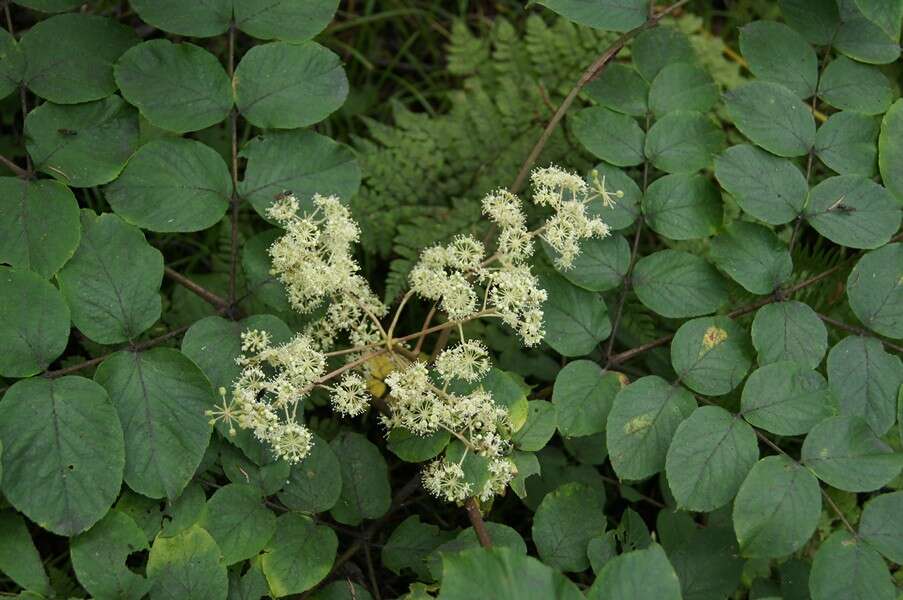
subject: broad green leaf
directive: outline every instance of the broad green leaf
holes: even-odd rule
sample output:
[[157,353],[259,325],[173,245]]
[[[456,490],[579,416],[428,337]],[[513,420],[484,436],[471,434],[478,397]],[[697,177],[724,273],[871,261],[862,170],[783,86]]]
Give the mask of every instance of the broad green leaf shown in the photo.
[[679,425],[667,453],[665,470],[669,486],[680,508],[695,511],[712,511],[725,505],[733,499],[750,470],[760,457],[755,432],[745,421],[717,406],[704,406],[697,409]]
[[128,514],[112,509],[103,519],[86,532],[72,539],[70,548],[72,565],[79,583],[96,598],[140,598],[146,595],[150,587],[150,582],[143,576],[131,570],[126,563],[130,555],[149,548],[145,534]]
[[604,495],[595,488],[581,483],[567,483],[544,497],[534,516],[532,530],[532,536],[540,557],[545,564],[564,571],[578,572],[590,567],[586,553],[589,540],[603,534],[606,528],[606,518],[603,511]]
[[237,107],[244,117],[252,124],[262,128],[295,128],[308,126],[321,121],[343,104],[348,93],[348,82],[339,57],[327,48],[313,42],[298,44],[276,42],[253,47],[245,55],[236,70],[234,91]]
[[884,245],[899,229],[901,221],[901,208],[887,189],[867,178],[856,175],[830,177],[811,189],[806,215],[809,222],[819,233],[835,243],[852,248],[874,249]]
[[334,507],[338,501],[342,490],[342,472],[340,463],[331,445],[315,434],[314,442],[309,454],[299,463],[292,466],[290,475],[278,499],[292,510],[314,514],[326,511]]
[[412,515],[406,519],[394,529],[382,549],[381,558],[383,566],[398,575],[404,570],[409,569],[415,573],[420,580],[429,581],[431,577],[426,561],[428,556],[441,545],[451,540],[454,535],[450,532],[444,531],[437,526],[421,522],[419,515]]
[[719,99],[719,90],[714,81],[708,73],[695,65],[686,63],[676,63],[664,67],[653,80],[649,90],[649,108],[658,119],[670,112],[680,110],[704,113],[710,110]]
[[[658,513],[657,532],[681,583],[683,600],[721,600],[730,596],[739,586],[744,563],[739,557],[739,550],[733,529],[730,524],[716,525],[711,520],[706,528],[699,528],[687,512],[663,510]],[[670,531],[667,525],[669,518],[680,524],[672,525]]]
[[662,69],[667,65],[680,63],[696,64],[696,54],[688,37],[677,28],[668,26],[659,26],[642,32],[635,38],[631,46],[632,62],[636,69],[646,81],[652,82]]
[[70,312],[59,291],[37,274],[29,271],[0,267],[0,335],[5,341],[3,350],[0,354],[0,377],[26,377],[37,374],[48,367],[65,349],[68,342],[70,327]]
[[[234,569],[228,572],[229,578],[229,585],[228,600],[261,600],[268,592],[268,588],[265,576],[262,571],[260,559],[256,558],[249,562],[250,566],[242,575],[240,569]],[[361,595],[361,600],[373,600],[370,597]],[[347,590],[347,582],[336,582],[345,585]],[[356,600],[352,598],[348,600]]]
[[625,553],[614,558],[606,564],[587,593],[587,600],[631,600],[641,598],[654,598],[658,600],[682,600],[681,587],[676,573],[660,545],[654,544],[648,548]]
[[663,250],[642,258],[636,264],[632,279],[635,292],[643,304],[660,315],[671,318],[691,317],[713,312],[727,301],[727,290],[723,279],[712,266],[699,256],[678,250]]
[[648,13],[648,0],[538,0],[538,3],[561,15],[567,19],[578,24],[609,31],[623,32],[633,29],[646,21]]
[[324,29],[332,19],[338,5],[338,0],[233,0],[235,21],[238,28],[249,35],[259,39],[278,39],[293,42],[300,42],[311,38]]
[[559,448],[552,446],[548,446],[535,454],[540,464],[541,473],[526,480],[525,487],[527,493],[524,502],[534,512],[546,495],[567,482],[580,482],[595,488],[604,495],[604,481],[600,476],[596,468],[588,465],[572,465],[563,451]]
[[579,360],[570,363],[560,371],[555,381],[552,400],[557,416],[557,427],[562,436],[569,437],[586,436],[604,431],[609,414],[615,397],[622,387],[620,379],[616,373],[603,371],[595,362],[587,360]]
[[[249,484],[258,488],[258,492],[268,496],[281,491],[288,483],[292,468],[288,462],[274,459],[270,450],[254,438],[258,452],[252,453],[254,460],[248,457],[246,453],[228,443],[221,444],[219,448],[219,458],[224,473],[231,482],[242,484]],[[228,440],[238,446],[236,437],[229,436]],[[206,455],[199,468],[203,468],[207,458]],[[212,446],[208,448],[208,453],[216,450]],[[339,479],[340,475],[336,472],[335,479]],[[253,434],[247,430],[246,433]]]
[[512,436],[513,443],[520,451],[537,451],[543,448],[555,433],[557,422],[556,408],[550,402],[542,400],[529,400],[528,405],[528,414],[525,423]]
[[894,243],[865,254],[857,263],[847,280],[846,290],[852,310],[864,325],[882,335],[896,339],[903,338],[903,244]]
[[39,11],[52,13],[66,11],[82,4],[84,0],[15,0],[15,4],[27,7]]
[[123,54],[115,67],[116,82],[127,100],[138,108],[143,116],[153,125],[162,129],[182,133],[207,128],[224,120],[232,107],[232,92],[229,78],[218,59],[206,50],[186,42],[176,44],[164,39],[155,39],[141,43]]
[[163,524],[161,536],[170,537],[180,534],[195,525],[202,526],[201,521],[207,511],[207,499],[204,490],[198,482],[191,482],[181,493],[177,498],[166,503],[163,515]]
[[546,335],[544,341],[560,354],[570,357],[582,356],[591,352],[599,343],[608,338],[611,332],[611,325],[606,306],[599,295],[577,287],[555,273],[543,273],[540,278],[543,287],[549,296],[543,306]]
[[267,251],[274,241],[284,233],[280,229],[270,229],[261,232],[248,239],[242,249],[242,268],[250,293],[269,307],[282,312],[290,311],[291,307],[284,285],[270,273],[272,269],[272,261]]
[[897,391],[903,382],[903,363],[898,356],[886,352],[878,339],[859,336],[848,336],[832,348],[827,358],[827,375],[833,395],[838,399],[840,414],[862,417],[876,434],[883,435],[893,426],[895,419]]
[[141,352],[118,352],[103,362],[97,370],[95,380],[107,389],[124,426],[126,450],[125,482],[135,491],[150,497],[176,499],[194,474],[203,457],[209,441],[211,427],[204,413],[213,406],[214,399],[210,384],[199,368],[180,352],[170,348],[155,348]]
[[9,503],[43,528],[60,535],[71,536],[86,530],[103,517],[119,494],[125,457],[122,428],[105,389],[89,380],[74,375],[58,379],[34,378],[21,381],[11,387],[0,402],[0,438],[4,441],[2,490]]
[[[772,225],[784,224],[794,219],[802,212],[808,191],[806,180],[800,169],[789,160],[776,157],[756,147],[744,144],[730,147],[715,159],[715,175],[723,187],[734,196],[741,208],[750,215]],[[769,177],[762,177],[762,173],[768,173]]]
[[665,457],[672,438],[679,424],[695,410],[696,403],[692,395],[679,385],[672,385],[659,377],[654,375],[644,377],[632,383],[618,393],[609,414],[606,431],[608,449],[613,469],[621,480],[641,480],[660,472],[665,466]]
[[897,595],[893,581],[885,563],[878,553],[862,541],[854,538],[846,531],[840,530],[834,532],[819,548],[813,559],[809,582],[809,589],[812,600],[894,600]]
[[760,80],[781,84],[802,99],[810,97],[815,91],[818,78],[818,62],[815,52],[802,36],[786,25],[772,21],[755,21],[741,28],[739,41],[741,51],[749,66],[750,71]]
[[803,547],[813,534],[818,524],[821,511],[821,497],[819,483],[809,471],[785,456],[778,455],[766,457],[754,465],[739,490],[733,506],[733,522],[741,552],[745,557],[768,558],[779,558],[790,554]]
[[822,0],[779,0],[781,11],[786,22],[797,31],[810,43],[818,45],[826,45],[831,43],[840,24],[838,8],[835,2],[826,2]]
[[5,200],[0,206],[0,261],[17,269],[33,271],[44,277],[52,277],[74,253],[78,245],[80,234],[77,201],[69,189],[55,182],[44,180],[28,181],[11,177],[2,177],[0,181],[0,196]]
[[672,365],[684,384],[698,393],[717,396],[725,394],[737,387],[747,373],[752,361],[748,333],[728,317],[717,316],[691,320],[684,323],[677,331],[671,344],[671,359]]
[[629,166],[641,164],[644,160],[644,132],[633,117],[612,111],[600,106],[581,109],[571,119],[571,126],[577,139],[590,153],[607,162],[619,166]]
[[300,200],[302,212],[314,210],[311,198],[316,193],[323,195],[337,195],[346,202],[355,194],[360,184],[360,170],[352,152],[345,146],[310,131],[299,130],[287,132],[270,132],[259,135],[242,148],[240,155],[248,160],[243,179],[239,186],[240,197],[248,200],[262,217],[279,194],[289,190]]
[[812,469],[821,480],[838,489],[854,492],[872,491],[882,487],[899,475],[903,462],[900,456],[894,454],[892,448],[879,439],[862,418],[853,416],[835,416],[822,421],[811,430],[804,441],[801,452],[801,458],[804,464]]
[[342,479],[342,489],[338,502],[330,511],[336,521],[349,525],[357,525],[364,519],[375,519],[385,514],[391,503],[391,493],[386,462],[378,448],[359,433],[344,432],[329,443],[339,461]]
[[738,129],[754,143],[774,154],[787,157],[801,156],[807,153],[814,146],[816,129],[814,119],[808,107],[797,97],[784,86],[774,83],[762,81],[753,81],[744,84],[728,92],[725,97],[728,114]]
[[784,301],[766,305],[758,310],[752,324],[751,336],[753,345],[758,353],[758,364],[763,365],[785,360],[793,361],[805,367],[814,368],[819,365],[827,349],[827,329],[815,311],[806,304],[795,301]]
[[772,230],[763,226],[743,221],[735,221],[726,227],[725,232],[711,240],[711,257],[715,264],[751,293],[763,295],[771,293],[787,280],[792,273],[793,265],[789,251],[785,244],[779,240]]
[[757,369],[750,375],[744,386],[741,399],[742,415],[752,425],[775,434],[789,436],[806,434],[817,424],[834,413],[834,406],[824,377],[816,371],[806,369],[794,362],[781,361],[768,364]]
[[584,89],[589,97],[606,108],[632,116],[644,117],[647,111],[647,100],[649,93],[649,86],[634,68],[625,64],[613,62],[607,65],[598,76],[587,84]]
[[883,183],[893,194],[898,205],[903,206],[903,100],[899,100],[892,105],[883,118],[878,140],[879,156],[878,161]]
[[[573,262],[572,267],[566,270],[559,271],[562,276],[575,285],[584,289],[597,292],[616,288],[621,284],[628,269],[630,258],[630,245],[622,235],[615,234],[603,239],[593,238],[586,239],[581,242],[581,252]],[[549,257],[554,259],[556,255],[555,251],[544,242],[543,247]]]
[[197,141],[178,139],[160,139],[146,143],[131,157],[120,177],[107,188],[105,197],[114,211],[127,221],[145,229],[160,232],[186,232],[203,230],[217,223],[225,215],[232,193],[232,185],[228,169],[220,154],[211,148]]
[[206,516],[202,519],[200,524],[214,539],[221,550],[224,563],[228,565],[253,557],[268,543],[276,528],[276,515],[264,505],[259,489],[253,486],[240,484],[229,484],[217,490],[207,503]]
[[535,453],[515,451],[511,457],[516,467],[517,472],[510,485],[517,495],[523,500],[527,498],[526,482],[532,475],[541,475],[541,468]]
[[594,573],[598,574],[607,563],[617,555],[617,532],[613,530],[607,532],[602,536],[594,538],[588,543],[587,553]]
[[439,431],[427,436],[420,436],[403,429],[397,428],[391,431],[387,437],[387,447],[397,456],[406,462],[422,462],[438,456],[447,445],[451,436],[447,431]]
[[[482,547],[472,526],[462,531],[452,540],[444,543],[430,553],[426,560],[431,576],[437,580],[443,578],[443,563],[445,558],[450,555]],[[494,548],[504,548],[523,556],[527,556],[527,548],[523,539],[517,531],[503,524],[486,521],[485,526]]]
[[3,510],[0,514],[0,572],[10,579],[17,585],[27,590],[51,596],[52,592],[49,580],[40,556],[29,532],[25,521],[21,515],[12,510]]
[[859,535],[866,542],[875,548],[890,560],[898,564],[903,563],[903,528],[899,527],[903,520],[903,491],[896,491],[876,496],[865,503],[859,525]]
[[304,592],[323,580],[329,572],[335,559],[338,543],[336,535],[332,530],[325,526],[315,524],[310,518],[294,513],[285,513],[277,519],[276,532],[263,551],[262,568],[273,596],[277,597]]
[[[311,600],[373,600],[373,596],[362,586],[347,580],[338,580],[333,582],[318,590],[311,596]],[[418,600],[417,598],[408,596],[404,600]],[[412,584],[412,587],[418,585],[426,585],[425,584]]]
[[136,111],[116,95],[103,100],[70,106],[46,103],[29,112],[25,122],[26,146],[36,168],[73,187],[90,187],[110,182],[119,175],[138,143],[138,116]]
[[631,226],[636,220],[640,213],[640,207],[642,200],[642,193],[637,183],[620,169],[606,163],[602,162],[596,165],[594,169],[600,177],[604,177],[606,189],[623,192],[623,196],[617,199],[613,207],[607,207],[601,202],[591,203],[587,210],[588,214],[599,217],[614,231],[622,230]]
[[117,87],[113,77],[113,64],[129,48],[140,41],[133,29],[106,17],[76,13],[55,16],[38,22],[21,39],[20,46],[26,58],[25,82],[30,90],[40,97],[50,101],[62,104],[80,103],[104,98],[115,92]]
[[643,211],[647,222],[652,229],[663,236],[676,240],[696,239],[713,235],[720,226],[723,218],[722,201],[718,189],[709,179],[699,174],[669,174],[658,179],[649,186],[643,201]]
[[23,52],[12,35],[6,29],[0,29],[0,98],[4,98],[16,91],[25,76],[25,60]]
[[161,526],[164,519],[163,511],[159,500],[151,499],[133,492],[126,487],[112,509],[130,516],[143,532],[147,541],[152,541],[161,530]]
[[184,2],[184,0],[131,0],[131,6],[144,22],[169,33],[193,37],[210,37],[222,34],[228,30],[232,17],[233,0],[212,0],[201,2]]
[[858,175],[869,177],[875,175],[878,154],[877,141],[879,130],[879,123],[877,118],[853,112],[844,111],[832,115],[818,130],[816,136],[815,153],[823,163],[837,173],[843,175]]
[[536,559],[504,547],[490,549],[476,548],[449,555],[443,559],[443,577],[439,600],[470,600],[486,596],[487,590],[491,590],[493,600],[579,600],[584,597],[576,585],[559,572]]
[[857,5],[861,0],[837,0],[840,18],[840,26],[836,31],[832,41],[833,45],[836,49],[857,61],[876,64],[885,64],[894,62],[900,55],[899,26],[897,30],[897,36],[891,37],[880,27],[864,15]]
[[856,5],[865,17],[877,25],[894,40],[900,40],[901,19],[903,21],[903,4],[898,0],[856,0]]
[[644,149],[646,157],[659,169],[671,173],[686,173],[698,171],[711,165],[714,154],[722,148],[725,138],[722,129],[713,122],[711,118],[698,112],[682,111],[674,111],[658,120],[647,132]]
[[603,465],[608,457],[608,453],[604,431],[586,436],[576,437],[567,437],[563,439],[565,449],[576,461],[582,465]]
[[202,600],[220,600],[226,597],[228,586],[227,573],[219,547],[209,533],[196,525],[175,536],[170,537],[159,536],[155,539],[150,551],[147,567],[147,573],[152,582],[150,593],[151,600],[183,600],[187,598]]
[[824,70],[819,85],[819,97],[832,106],[842,110],[848,110],[870,115],[883,114],[889,107],[893,99],[893,94],[890,83],[885,75],[877,68],[856,62],[844,56],[840,56],[831,62]]
[[134,339],[157,321],[161,313],[161,301],[159,291],[163,273],[163,258],[160,252],[148,244],[140,230],[109,213],[98,216],[89,210],[83,210],[81,214],[82,237],[78,249],[73,257],[58,274],[60,289],[71,310],[73,324],[85,335],[93,341],[104,344],[112,344]]

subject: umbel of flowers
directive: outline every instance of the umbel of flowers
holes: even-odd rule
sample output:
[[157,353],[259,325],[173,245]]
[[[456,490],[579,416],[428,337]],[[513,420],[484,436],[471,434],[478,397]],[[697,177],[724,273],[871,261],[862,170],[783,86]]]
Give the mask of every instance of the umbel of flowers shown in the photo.
[[[279,457],[295,464],[308,455],[314,437],[301,420],[304,400],[318,387],[329,392],[333,409],[342,416],[356,417],[372,404],[366,383],[369,361],[378,356],[387,356],[394,369],[385,379],[390,395],[380,419],[387,431],[399,428],[423,437],[446,430],[466,448],[459,462],[440,457],[423,471],[424,488],[436,496],[456,503],[477,495],[483,502],[504,491],[516,472],[510,453],[511,424],[507,408],[495,402],[490,392],[479,386],[468,393],[456,392],[460,384],[477,384],[491,368],[488,350],[480,341],[465,338],[462,324],[475,319],[498,318],[517,333],[527,347],[543,340],[543,305],[547,295],[530,266],[536,238],[542,238],[556,251],[558,268],[569,269],[580,251],[580,240],[609,235],[608,225],[587,211],[594,200],[610,207],[621,192],[611,193],[594,173],[592,185],[577,175],[552,166],[532,172],[533,202],[551,209],[552,215],[537,229],[529,231],[520,198],[504,189],[496,190],[483,198],[483,214],[495,225],[495,250],[490,256],[483,242],[463,234],[447,245],[425,249],[410,275],[410,291],[401,299],[392,316],[361,275],[353,250],[361,231],[348,210],[336,197],[313,196],[313,212],[299,214],[299,201],[289,194],[279,197],[267,214],[283,226],[286,232],[269,248],[274,274],[284,284],[292,307],[305,315],[324,305],[326,313],[284,344],[274,344],[265,331],[249,330],[242,334],[241,376],[233,382],[231,393],[221,388],[222,404],[207,414],[226,423],[232,435],[240,428],[249,430]],[[407,303],[416,296],[429,301],[447,318],[443,323],[415,334],[397,337],[394,330]],[[406,343],[447,327],[457,329],[459,342],[441,351],[430,365]],[[469,451],[487,459],[490,476],[482,489],[470,489],[461,464]],[[338,368],[328,371],[329,358],[345,361]],[[351,341],[348,348],[335,349],[337,339]]]

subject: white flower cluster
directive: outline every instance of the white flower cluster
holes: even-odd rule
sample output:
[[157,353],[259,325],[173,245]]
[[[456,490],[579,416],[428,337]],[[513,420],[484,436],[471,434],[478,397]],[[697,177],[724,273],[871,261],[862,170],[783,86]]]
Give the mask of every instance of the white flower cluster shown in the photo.
[[413,290],[426,299],[440,302],[440,307],[451,320],[461,321],[470,318],[477,310],[478,298],[474,287],[469,279],[481,266],[485,253],[484,245],[470,235],[460,235],[447,246],[435,246],[425,250],[411,272],[409,277]]

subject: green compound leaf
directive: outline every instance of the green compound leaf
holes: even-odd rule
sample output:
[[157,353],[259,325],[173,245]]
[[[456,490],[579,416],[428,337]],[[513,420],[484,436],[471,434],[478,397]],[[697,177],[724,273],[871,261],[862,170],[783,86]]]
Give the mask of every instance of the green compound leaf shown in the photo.
[[719,89],[709,74],[695,65],[684,63],[679,63],[665,66],[652,82],[649,91],[649,108],[658,119],[673,111],[696,111],[703,113],[711,109],[719,98]]
[[176,44],[163,39],[156,39],[139,44],[122,55],[115,67],[115,79],[127,101],[135,105],[151,124],[166,130],[181,133],[207,128],[224,120],[232,107],[232,93],[230,80],[216,56],[204,49],[189,43]]
[[296,513],[286,513],[277,519],[276,532],[264,550],[262,561],[262,568],[273,596],[277,597],[304,592],[314,586],[326,577],[332,566],[338,546],[338,541],[335,533],[327,527],[315,524],[311,519]]
[[698,393],[715,396],[725,394],[739,385],[751,365],[751,351],[747,332],[728,317],[717,316],[691,320],[683,324],[676,333],[671,345],[671,361],[674,369],[688,387]]
[[[560,272],[568,281],[581,288],[594,292],[605,291],[617,288],[621,284],[629,266],[630,256],[630,245],[622,235],[615,234],[603,239],[593,238],[583,240],[581,244],[581,252],[573,262],[572,268]],[[556,258],[556,253],[544,242],[543,247],[550,258]]]
[[220,600],[226,597],[228,586],[227,573],[219,547],[209,533],[197,526],[192,526],[174,537],[157,536],[151,548],[147,566],[147,573],[152,582],[150,594],[151,600],[182,600],[189,598],[200,600]]
[[886,443],[879,439],[862,418],[853,416],[835,416],[822,421],[811,430],[804,441],[801,453],[802,462],[813,470],[819,479],[838,489],[853,492],[873,491],[882,487],[899,475],[903,462]]
[[817,185],[810,192],[809,205],[806,210],[806,217],[816,231],[835,243],[852,248],[874,249],[886,244],[899,228],[901,221],[901,208],[887,189],[865,177],[854,175],[846,175],[828,178]]
[[[802,212],[808,191],[806,180],[800,169],[789,160],[776,157],[756,147],[744,144],[730,147],[715,159],[715,175],[724,188],[733,195],[743,210],[752,216],[772,225],[784,224],[794,219]],[[762,177],[761,173],[768,173],[769,177]]]
[[538,3],[561,15],[567,19],[581,25],[609,31],[624,32],[632,29],[640,25],[647,19],[648,11],[648,0],[538,0]]
[[587,209],[588,214],[599,217],[614,231],[622,230],[631,226],[636,220],[640,213],[640,206],[642,202],[642,193],[636,182],[620,169],[606,163],[602,162],[593,167],[598,175],[605,178],[606,189],[620,191],[625,194],[610,208],[601,203],[592,203]]
[[652,82],[664,67],[671,64],[684,63],[692,64],[696,63],[696,55],[689,39],[684,33],[673,27],[665,26],[661,26],[641,32],[634,40],[631,47],[633,65],[646,81]]
[[0,335],[5,340],[3,351],[0,355],[0,377],[26,377],[37,374],[48,367],[65,349],[68,341],[70,328],[70,312],[58,290],[38,275],[32,272],[0,267]]
[[814,144],[816,131],[814,119],[808,107],[797,97],[782,85],[763,81],[752,81],[744,84],[728,92],[725,97],[728,114],[738,129],[755,144],[779,156],[793,157],[807,154]]
[[348,82],[339,56],[317,43],[292,44],[281,42],[275,42],[250,48],[236,69],[234,91],[236,103],[240,112],[252,124],[262,128],[295,128],[308,126],[321,121],[341,106],[348,94]]
[[723,221],[722,201],[717,187],[707,178],[699,174],[669,174],[651,183],[643,200],[643,211],[647,222],[652,229],[663,236],[676,240],[696,239],[713,235]]
[[889,35],[880,27],[864,15],[857,4],[863,4],[858,0],[837,0],[840,19],[840,25],[833,38],[833,46],[838,50],[857,61],[876,64],[885,64],[893,62],[900,56],[899,33],[899,25],[895,36]]
[[846,290],[852,310],[864,325],[882,335],[896,339],[903,338],[903,244],[895,243],[865,254],[855,266],[847,280]]
[[644,160],[644,142],[645,134],[633,117],[612,111],[606,108],[599,106],[582,109],[571,118],[571,125],[577,139],[590,153],[607,162],[619,166],[630,166],[642,164]]
[[269,541],[276,529],[276,515],[264,505],[259,488],[249,485],[233,483],[218,489],[208,501],[206,513],[199,523],[212,536],[221,550],[225,564],[230,565],[257,555]]
[[160,252],[148,244],[140,230],[109,213],[98,216],[87,209],[81,212],[82,237],[78,249],[73,257],[58,274],[60,289],[72,313],[72,320],[78,329],[93,341],[105,344],[112,344],[133,339],[156,322],[161,315],[161,301],[159,291],[163,273],[163,258]]
[[30,534],[24,518],[13,509],[0,511],[0,571],[17,585],[28,590],[48,596],[52,596],[52,590],[40,556]]
[[818,78],[818,64],[815,52],[802,36],[786,25],[772,21],[755,21],[741,28],[739,41],[741,51],[749,66],[750,70],[758,79],[783,85],[801,99],[809,98],[815,91]]
[[683,111],[676,111],[668,114],[656,122],[646,134],[644,152],[655,167],[670,173],[688,173],[703,169],[711,165],[713,155],[723,147],[725,138],[723,131],[707,116],[697,112]]
[[0,402],[0,438],[4,442],[2,490],[9,503],[43,528],[59,535],[72,536],[85,531],[104,516],[119,494],[125,458],[122,428],[105,390],[94,382],[80,377],[70,376],[58,379],[34,378],[21,381],[12,386]]
[[575,482],[565,484],[545,496],[537,509],[533,519],[532,536],[540,557],[545,564],[564,571],[578,572],[590,567],[586,553],[588,544],[591,539],[604,533],[606,526],[606,518],[603,511],[604,495],[598,488]]
[[759,458],[757,441],[754,431],[746,422],[718,406],[704,406],[697,409],[679,425],[667,453],[665,470],[669,486],[680,509],[696,511],[712,511],[725,505],[733,499],[750,470]]
[[13,36],[9,32],[4,29],[0,29],[0,98],[4,98],[14,92],[18,88],[24,77],[25,71],[25,60],[23,52]]
[[611,325],[606,306],[599,295],[577,287],[555,273],[549,272],[540,276],[542,287],[547,291],[548,297],[543,305],[544,321],[546,331],[545,342],[563,356],[574,357],[589,354],[599,343],[608,338],[611,332]]
[[839,112],[831,116],[818,130],[816,136],[815,153],[823,163],[837,173],[843,175],[859,175],[871,178],[876,172],[878,150],[876,142],[879,134],[879,122],[877,118],[853,112]]
[[865,503],[859,525],[859,534],[862,539],[880,552],[890,560],[898,564],[903,563],[903,530],[899,525],[903,520],[903,490],[877,496]]
[[388,569],[397,574],[401,574],[403,570],[410,569],[422,580],[429,581],[431,577],[426,561],[428,556],[435,550],[453,538],[453,534],[442,530],[437,526],[421,522],[419,515],[412,515],[395,528],[382,550],[381,557],[383,565]]
[[336,521],[349,525],[356,525],[361,523],[363,519],[374,519],[380,517],[389,509],[391,502],[391,491],[389,482],[387,465],[379,449],[361,434],[344,432],[329,443],[340,463],[342,482],[341,494],[337,503],[330,511]]
[[72,539],[70,552],[73,568],[80,584],[96,598],[140,598],[146,595],[150,587],[150,582],[143,576],[132,571],[126,564],[129,555],[149,548],[145,534],[138,526],[133,519],[123,512],[112,510],[88,531]]
[[140,42],[132,27],[127,27],[109,18],[82,14],[64,14],[40,21],[23,36],[20,45],[26,59],[25,81],[29,89],[37,95],[52,102],[63,104],[70,104],[102,99],[116,91],[117,86],[113,76],[113,64],[128,48]]
[[885,563],[877,552],[862,541],[855,539],[845,530],[835,531],[820,547],[813,558],[811,572],[809,578],[809,589],[812,600],[893,600],[897,595],[893,581]]
[[202,2],[185,2],[181,0],[131,0],[131,6],[145,22],[167,32],[189,37],[211,37],[226,33],[232,18],[233,0],[210,0]]
[[894,40],[900,40],[901,19],[903,21],[903,4],[896,0],[856,0],[856,5],[865,17],[876,24]]
[[258,136],[243,147],[240,156],[248,160],[244,179],[239,185],[239,195],[250,202],[258,213],[266,219],[266,211],[281,193],[291,191],[299,200],[302,212],[314,210],[311,198],[316,193],[323,195],[336,195],[346,202],[358,191],[361,178],[360,169],[350,149],[324,136],[308,131],[270,132]]
[[659,600],[682,600],[681,587],[676,572],[659,544],[653,544],[647,549],[631,551],[618,556],[606,563],[587,594],[587,600],[629,600],[642,597],[655,598]]
[[327,511],[335,506],[340,497],[342,489],[342,474],[340,462],[331,446],[314,433],[314,441],[310,453],[298,464],[292,466],[290,475],[279,495],[280,501],[292,510],[314,514]]
[[621,381],[616,373],[606,372],[593,361],[579,360],[570,363],[560,371],[555,381],[552,397],[552,403],[557,414],[557,426],[561,435],[568,437],[586,436],[603,432],[615,397],[622,387]]
[[736,221],[727,226],[724,233],[714,238],[711,243],[711,257],[715,264],[752,294],[770,294],[792,275],[793,265],[789,250],[770,229],[760,225],[741,221]]
[[790,554],[803,547],[811,537],[818,524],[821,511],[821,497],[819,483],[809,471],[785,456],[769,456],[756,463],[739,489],[733,508],[733,522],[741,552],[745,557],[766,558],[779,558]]
[[205,453],[210,436],[211,427],[204,412],[212,407],[214,400],[210,384],[198,367],[177,350],[169,348],[155,348],[141,353],[118,352],[103,362],[95,374],[95,380],[107,389],[124,426],[126,449],[125,482],[135,491],[152,498],[177,498],[193,476]]
[[443,574],[439,600],[470,600],[484,596],[491,589],[494,600],[580,600],[583,596],[576,585],[559,572],[533,558],[506,547],[495,547],[489,550],[476,548],[443,556]]
[[809,42],[818,45],[827,45],[832,41],[840,22],[839,12],[836,2],[824,2],[820,0],[779,0],[780,8],[786,22]]
[[512,441],[520,451],[537,451],[543,448],[555,433],[557,422],[556,408],[549,402],[542,400],[530,400],[527,404],[528,411],[526,421],[515,433],[512,437]]
[[26,146],[35,164],[36,168],[73,187],[90,187],[106,183],[116,178],[137,146],[139,137],[137,112],[116,95],[100,101],[70,106],[46,103],[31,111],[25,120]]
[[584,89],[588,96],[601,105],[614,111],[637,117],[645,116],[647,109],[647,99],[649,95],[649,85],[632,66],[619,63],[610,63],[598,76],[587,84]]
[[903,381],[903,364],[898,356],[887,353],[878,339],[849,335],[831,349],[827,361],[827,374],[831,389],[838,400],[840,413],[863,418],[875,433],[882,436],[894,425],[897,392]]
[[79,214],[77,201],[69,189],[58,183],[46,180],[27,181],[18,178],[4,177],[0,179],[0,196],[5,200],[0,206],[0,261],[17,269],[34,271],[43,277],[52,277],[74,253],[80,238]]
[[741,400],[742,415],[752,425],[775,434],[788,436],[806,434],[817,424],[835,412],[826,381],[822,375],[816,371],[806,369],[791,361],[781,361],[762,366],[750,375],[743,389]]
[[898,205],[903,206],[903,100],[899,100],[892,105],[883,118],[878,141],[879,153],[879,169],[885,186],[893,193]]
[[832,106],[842,110],[850,110],[869,115],[878,115],[887,111],[893,99],[892,88],[887,78],[879,69],[853,61],[844,56],[840,56],[831,62],[825,69],[819,85],[819,97]]
[[642,258],[636,264],[633,276],[633,284],[635,292],[643,304],[660,315],[671,318],[691,317],[713,312],[727,301],[727,290],[723,279],[711,265],[698,256],[678,250],[663,250]]
[[609,455],[613,468],[621,480],[642,480],[664,470],[666,453],[678,425],[696,409],[696,402],[692,395],[681,386],[670,384],[661,378],[653,375],[644,377],[632,383],[618,393],[609,414],[606,431]]
[[183,139],[161,139],[151,141],[141,147],[129,160],[122,174],[106,190],[106,198],[113,210],[128,222],[148,230],[159,232],[188,232],[206,229],[221,220],[228,207],[232,192],[232,184],[228,169],[220,154],[208,146],[196,141]]
[[753,345],[758,353],[758,364],[763,365],[784,360],[788,360],[809,368],[816,368],[821,362],[827,349],[827,328],[812,308],[800,302],[792,301],[784,301],[767,305],[758,310],[752,324],[751,336]]
[[292,42],[301,42],[312,38],[329,24],[339,4],[338,0],[233,0],[235,21],[238,28],[249,35],[259,39],[277,39]]

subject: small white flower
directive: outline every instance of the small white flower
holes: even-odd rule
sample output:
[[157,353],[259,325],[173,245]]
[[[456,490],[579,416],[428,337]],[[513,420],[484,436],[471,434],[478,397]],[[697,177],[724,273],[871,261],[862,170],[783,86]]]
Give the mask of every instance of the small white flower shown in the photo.
[[474,382],[480,380],[490,369],[488,350],[482,342],[475,340],[466,340],[451,348],[445,350],[435,359],[435,366],[439,375],[446,383],[454,379],[458,379],[468,382]]

